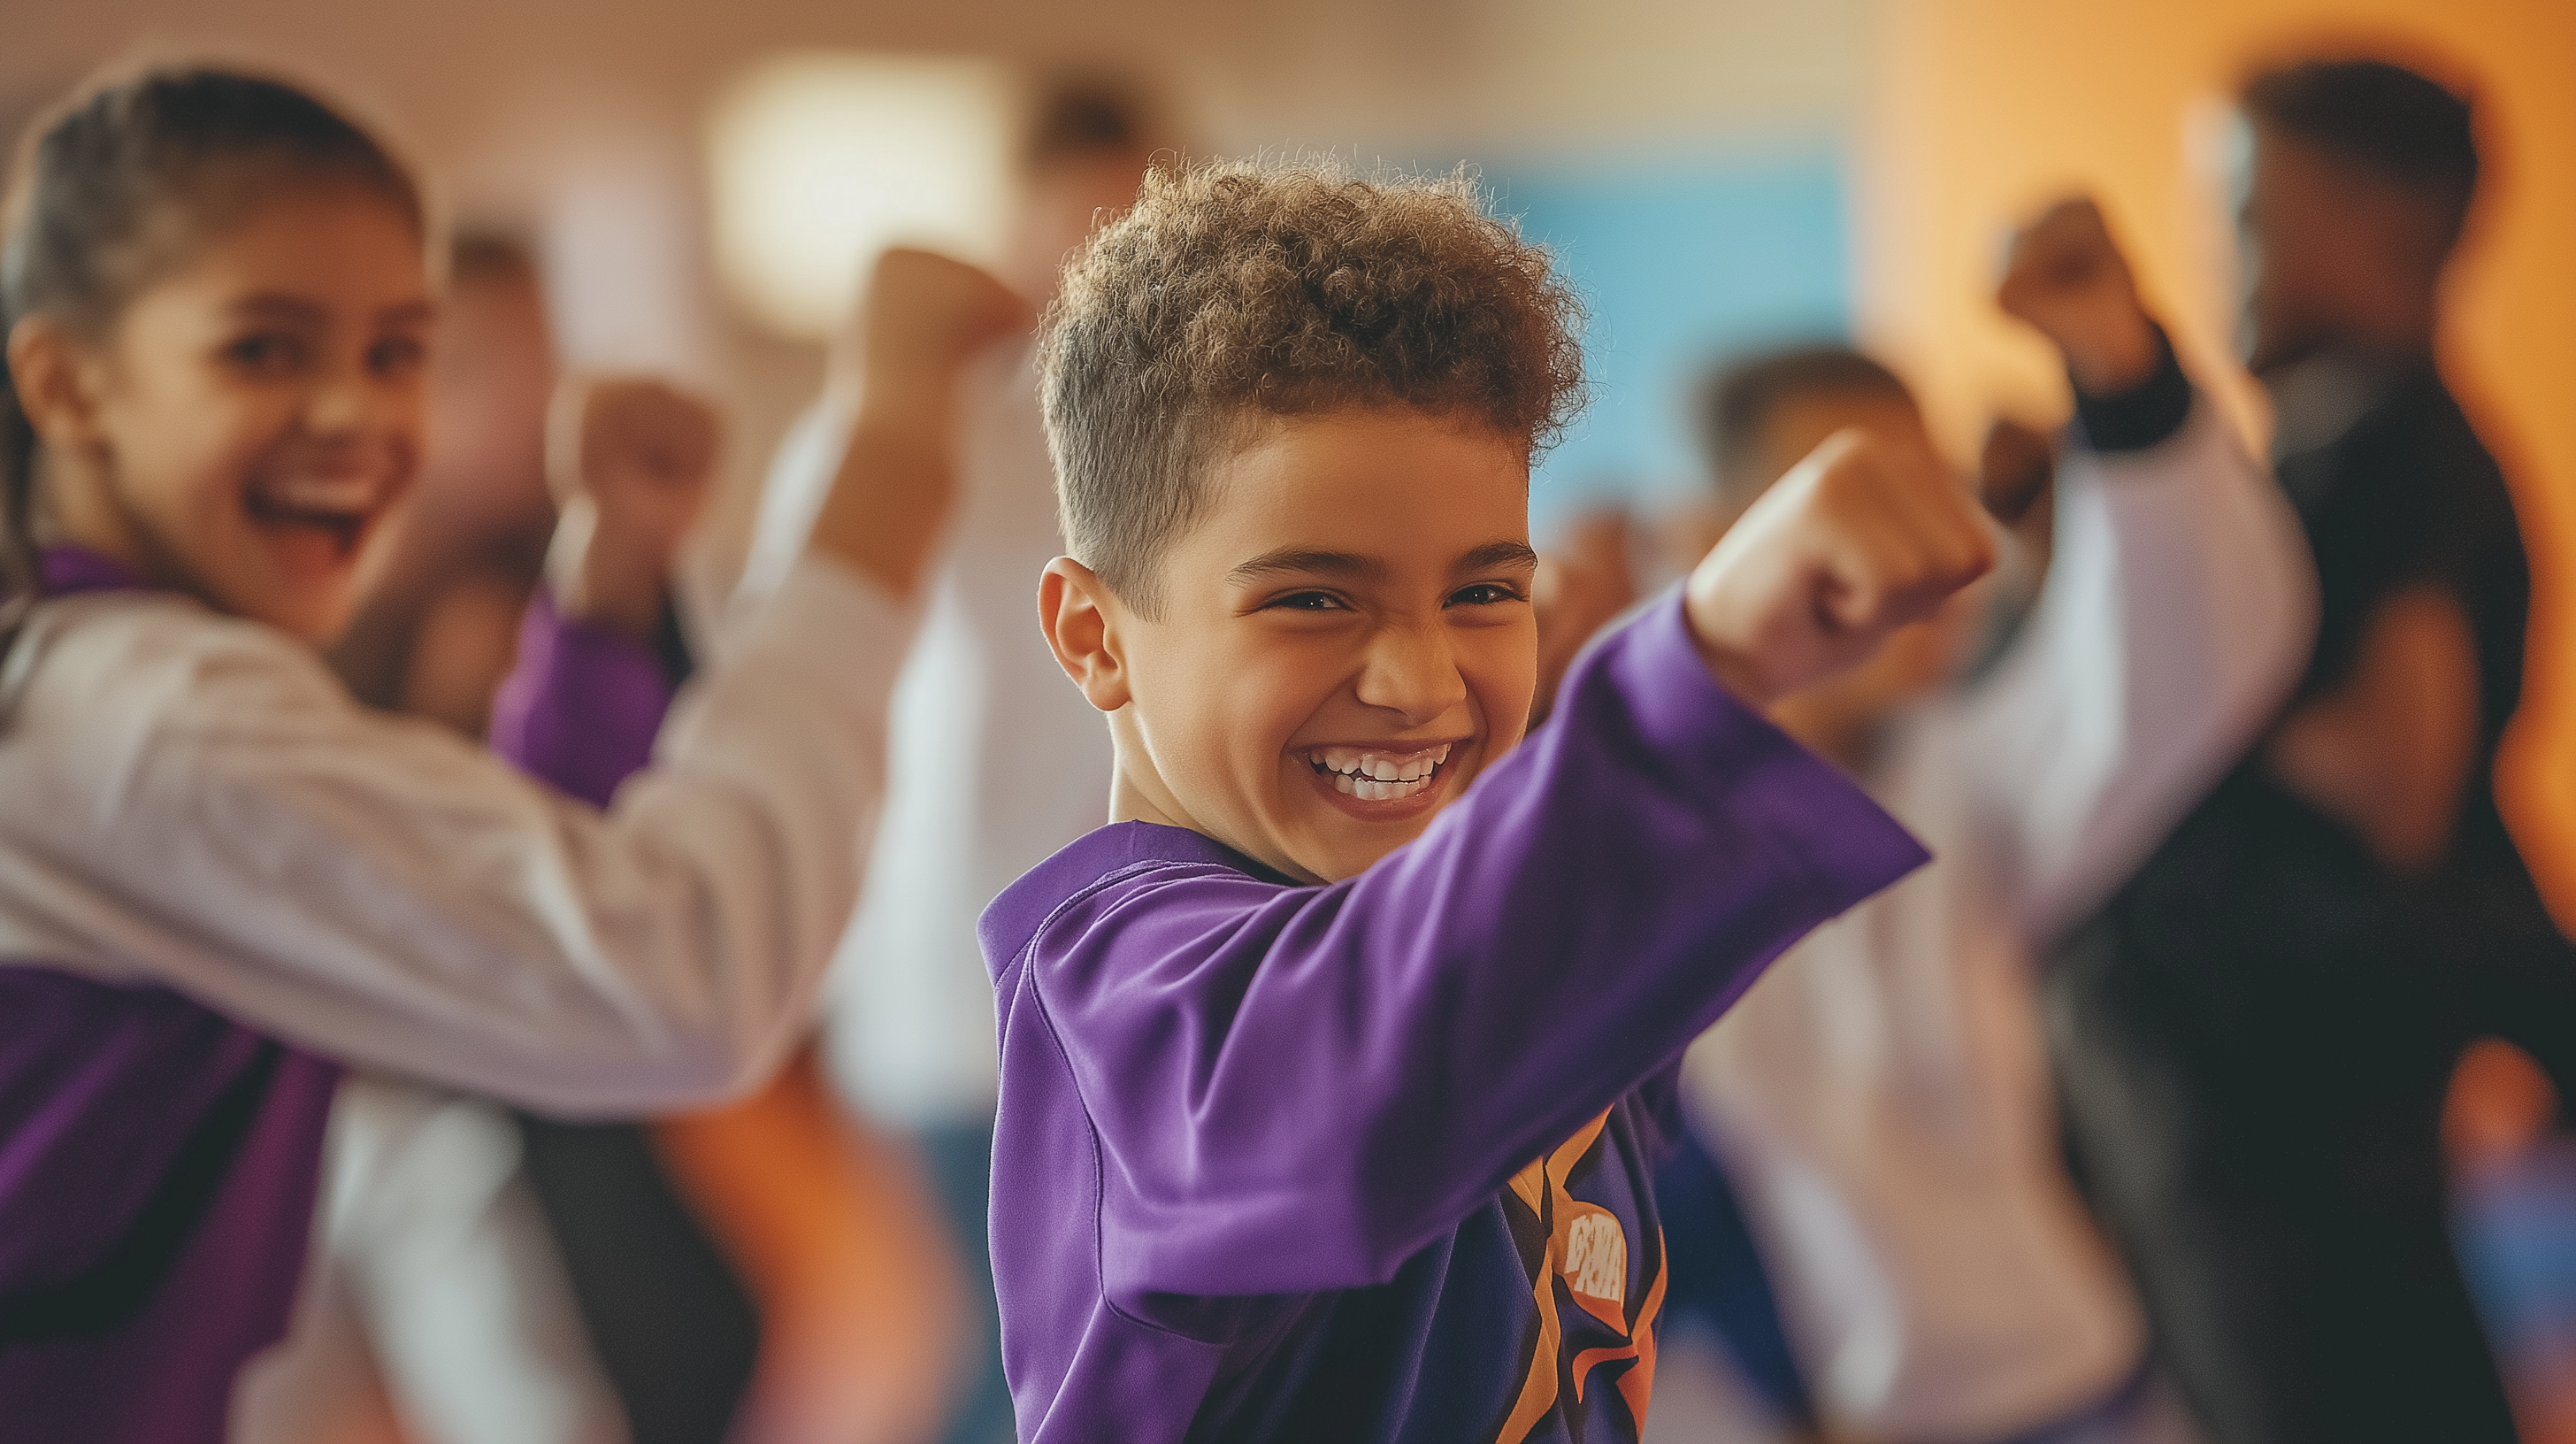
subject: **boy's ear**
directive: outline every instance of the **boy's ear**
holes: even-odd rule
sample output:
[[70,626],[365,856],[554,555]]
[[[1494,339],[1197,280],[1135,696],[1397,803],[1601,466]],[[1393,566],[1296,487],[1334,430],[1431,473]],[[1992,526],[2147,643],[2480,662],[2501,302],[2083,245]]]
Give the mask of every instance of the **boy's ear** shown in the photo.
[[1091,705],[1105,713],[1117,711],[1131,701],[1130,678],[1123,661],[1122,615],[1107,587],[1089,567],[1061,555],[1049,563],[1041,577],[1039,617],[1044,634],[1061,667],[1080,688]]
[[86,371],[89,358],[72,336],[50,317],[31,316],[20,319],[7,335],[8,371],[21,408],[39,439],[58,451],[80,449],[93,440],[95,408]]

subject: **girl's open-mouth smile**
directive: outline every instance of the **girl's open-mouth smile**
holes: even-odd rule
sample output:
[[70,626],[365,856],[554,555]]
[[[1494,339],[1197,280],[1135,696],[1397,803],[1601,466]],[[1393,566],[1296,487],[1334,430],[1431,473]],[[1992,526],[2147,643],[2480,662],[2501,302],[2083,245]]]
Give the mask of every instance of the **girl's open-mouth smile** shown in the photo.
[[360,478],[301,478],[254,483],[246,495],[246,509],[253,522],[269,532],[310,536],[321,544],[322,556],[305,558],[309,562],[344,562],[351,557],[381,510],[383,489],[376,481]]

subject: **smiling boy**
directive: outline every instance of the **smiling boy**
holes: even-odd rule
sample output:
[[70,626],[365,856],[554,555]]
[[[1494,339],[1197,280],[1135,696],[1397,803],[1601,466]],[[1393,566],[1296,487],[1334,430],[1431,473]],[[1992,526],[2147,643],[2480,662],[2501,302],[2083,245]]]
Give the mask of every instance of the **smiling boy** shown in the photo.
[[1762,703],[1850,663],[1991,565],[1993,541],[1957,486],[1870,444],[1839,437],[1756,507],[1685,585],[1572,669],[1550,725],[1518,750],[1537,670],[1526,509],[1529,456],[1574,409],[1580,374],[1569,294],[1466,182],[1368,183],[1316,166],[1163,169],[1074,262],[1044,331],[1043,393],[1070,549],[1044,575],[1040,617],[1060,663],[1108,719],[1118,758],[1110,824],[1055,855],[995,901],[981,930],[999,994],[1002,1070],[992,1220],[1006,1359],[1023,1439],[1635,1440],[1650,1400],[1663,1267],[1650,1190],[1681,1048],[1795,938],[1920,863],[1921,850],[1852,786],[1759,718]]

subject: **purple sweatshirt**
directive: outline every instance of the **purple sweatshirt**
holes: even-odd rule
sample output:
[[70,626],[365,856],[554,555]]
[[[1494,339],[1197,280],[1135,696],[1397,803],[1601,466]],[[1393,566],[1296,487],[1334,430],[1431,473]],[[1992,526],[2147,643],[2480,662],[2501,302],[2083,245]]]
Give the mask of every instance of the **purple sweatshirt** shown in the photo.
[[[45,966],[42,959],[0,959],[0,1437],[83,1444],[223,1444],[235,1381],[246,1363],[285,1335],[305,1262],[337,1065],[244,1028],[168,987],[111,985]],[[522,631],[522,658],[496,717],[496,744],[529,770],[599,802],[646,759],[670,690],[648,650],[564,621],[540,604]],[[44,556],[47,595],[139,587],[143,583],[104,557],[60,546]]]
[[1672,1128],[1672,1072],[1682,1051],[1788,944],[1926,860],[1923,851],[1856,788],[1710,681],[1674,598],[1599,645],[1568,677],[1557,717],[1483,777],[1419,838],[1351,881],[1301,887],[1197,833],[1136,822],[1103,827],[1007,889],[983,916],[982,941],[998,990],[1003,1092],[996,1131],[992,1238],[1008,1371],[1024,1441],[1291,1440],[1636,1440],[1647,1407],[1664,1273],[1650,1172]]

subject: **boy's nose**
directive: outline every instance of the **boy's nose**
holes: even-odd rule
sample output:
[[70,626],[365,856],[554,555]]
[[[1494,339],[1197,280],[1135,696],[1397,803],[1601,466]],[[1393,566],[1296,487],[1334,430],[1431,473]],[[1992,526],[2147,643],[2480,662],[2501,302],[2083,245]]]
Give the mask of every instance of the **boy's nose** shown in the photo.
[[1435,625],[1384,628],[1377,633],[1357,682],[1357,697],[1363,704],[1399,713],[1407,726],[1426,725],[1466,701],[1467,688],[1445,628]]

